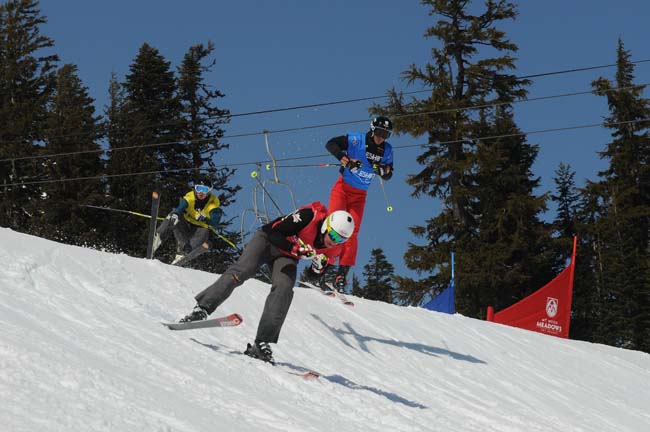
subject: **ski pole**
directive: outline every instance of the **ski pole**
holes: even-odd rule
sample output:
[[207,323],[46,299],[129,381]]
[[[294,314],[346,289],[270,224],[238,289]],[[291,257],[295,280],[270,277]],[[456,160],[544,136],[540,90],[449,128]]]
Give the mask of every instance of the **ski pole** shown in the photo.
[[393,211],[393,207],[390,204],[388,200],[387,194],[385,190],[383,179],[379,178],[381,188],[383,192],[384,197],[387,205],[387,212],[391,212]]
[[[105,207],[90,205],[82,205],[85,207],[115,212],[124,213],[141,217],[151,219],[151,216],[146,214],[136,212],[127,210],[110,208],[111,207]],[[218,232],[214,227],[208,226],[209,229],[216,235],[229,245],[241,253],[241,251],[235,244]],[[165,220],[165,217],[157,217],[157,220]]]
[[242,250],[238,248],[235,244],[221,234],[214,228],[212,226],[208,226],[211,231],[229,245],[235,249],[240,253],[242,252]]
[[[341,167],[341,163],[321,163],[319,164],[308,164],[286,165],[275,165],[275,168],[298,168],[321,167]],[[272,165],[268,164],[265,166],[266,170],[270,170]]]
[[[146,214],[126,210],[110,208],[111,207],[105,207],[90,205],[83,205],[83,207],[85,207],[103,210],[116,212],[129,214],[137,216],[146,218],[151,219],[151,216]],[[163,220],[166,219],[162,217],[158,217],[157,220]]]

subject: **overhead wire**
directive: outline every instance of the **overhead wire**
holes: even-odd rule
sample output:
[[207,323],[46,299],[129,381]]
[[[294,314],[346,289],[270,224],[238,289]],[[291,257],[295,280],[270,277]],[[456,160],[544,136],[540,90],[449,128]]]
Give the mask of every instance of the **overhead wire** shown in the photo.
[[[389,97],[388,95],[382,95],[380,96],[373,96],[347,99],[286,107],[275,108],[231,114],[223,114],[215,116],[206,116],[205,120],[227,119],[265,114],[282,112],[337,105],[381,99]],[[601,65],[578,68],[574,68],[528,75],[516,76],[515,79],[526,79],[580,72],[608,68],[617,66],[616,63]],[[145,129],[178,124],[188,120],[184,119],[145,125],[136,126],[139,129]],[[78,136],[84,136],[101,135],[101,133],[93,132],[82,132],[74,134],[67,134],[49,137],[52,138],[68,138]],[[400,95],[412,95],[431,92],[430,88],[405,92],[401,92]],[[221,138],[233,138],[244,137],[261,134],[263,132],[255,132]],[[641,60],[630,61],[631,64],[641,64],[650,62],[650,58]],[[357,123],[361,121],[353,121],[333,124],[331,126]],[[471,109],[471,107],[455,108],[458,110]],[[549,96],[546,98],[561,97],[565,95]],[[526,99],[518,102],[536,100],[534,99]],[[134,128],[126,128],[121,131],[129,130]],[[583,92],[577,92],[576,94],[583,94]],[[567,97],[573,94],[566,94]],[[100,130],[104,126],[99,126]],[[275,132],[285,132],[285,130]],[[0,161],[1,162],[6,161],[6,159]]]
[[[224,135],[219,138],[214,137],[191,140],[184,140],[128,146],[104,149],[83,150],[71,152],[66,152],[51,154],[26,156],[10,158],[0,159],[0,163],[5,162],[11,162],[27,160],[53,158],[98,153],[109,153],[117,151],[169,146],[170,145],[189,145],[213,141],[219,139],[223,140],[228,139],[250,137],[268,133],[276,134],[280,133],[297,132],[307,130],[362,123],[366,122],[367,118],[360,120],[355,120],[298,127],[256,132],[252,132],[229,135]],[[596,90],[588,90],[584,91],[572,92],[553,95],[536,97],[506,102],[497,102],[461,107],[450,108],[424,112],[412,113],[394,117],[395,119],[426,115],[431,115],[462,111],[483,109],[493,107],[531,102],[535,102],[589,94],[593,94]],[[605,92],[621,91],[648,86],[650,83],[644,83],[635,85],[614,88],[605,90]]]
[[[582,129],[596,127],[608,127],[620,125],[633,124],[645,122],[650,122],[650,117],[641,119],[626,121],[593,123],[589,124],[557,128],[552,128],[518,133],[477,137],[455,140],[436,142],[437,145],[496,139],[547,133],[553,132]],[[207,169],[199,166],[199,168],[187,168],[147,171],[132,173],[104,174],[100,175],[59,179],[41,180],[2,184],[4,188],[16,186],[23,186],[41,184],[47,184],[63,182],[97,180],[110,178],[160,174],[166,173],[198,171]],[[249,161],[217,165],[213,168],[229,168],[239,166],[253,165],[257,166],[271,162],[269,159],[264,161]],[[320,154],[314,155],[285,158],[280,158],[275,161],[286,161],[308,159],[327,156],[330,154]],[[314,164],[312,165],[276,165],[277,168],[291,168],[325,166],[338,166],[338,164]],[[419,147],[428,147],[434,144],[429,143],[421,144],[403,145],[392,146],[393,148],[400,149]]]

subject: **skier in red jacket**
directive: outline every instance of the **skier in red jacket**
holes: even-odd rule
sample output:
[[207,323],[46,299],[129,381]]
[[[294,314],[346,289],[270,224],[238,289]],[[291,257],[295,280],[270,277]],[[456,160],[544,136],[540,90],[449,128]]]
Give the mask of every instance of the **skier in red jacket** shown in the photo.
[[232,294],[233,290],[255,275],[263,264],[268,264],[271,270],[271,290],[266,300],[254,344],[248,344],[245,354],[269,362],[273,363],[272,351],[269,344],[277,343],[282,326],[290,307],[297,275],[297,265],[300,259],[312,260],[311,271],[315,274],[321,274],[329,264],[339,256],[346,241],[354,233],[355,225],[352,215],[345,211],[334,211],[328,213],[328,209],[319,202],[314,202],[288,215],[279,218],[265,225],[255,233],[251,240],[246,246],[237,262],[232,265],[211,285],[195,296],[197,303],[192,312],[179,321],[183,322],[203,320],[211,314]]

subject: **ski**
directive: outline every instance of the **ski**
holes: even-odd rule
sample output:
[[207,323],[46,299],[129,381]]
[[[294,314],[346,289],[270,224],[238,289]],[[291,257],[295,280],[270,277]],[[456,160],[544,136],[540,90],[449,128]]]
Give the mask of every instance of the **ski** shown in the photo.
[[336,291],[331,283],[328,282],[324,284],[329,287],[332,291],[332,292],[336,292],[336,295],[343,304],[350,307],[355,307],[355,304],[347,298],[347,297],[343,292],[337,291]]
[[284,369],[283,369],[286,373],[297,376],[302,377],[302,378],[307,380],[320,378],[320,374],[314,371],[308,370],[310,371],[304,372],[297,372]]
[[311,283],[303,281],[298,281],[298,283],[304,287],[316,290],[325,295],[331,298],[337,298],[345,305],[349,307],[355,307],[355,304],[347,298],[345,294],[334,290],[331,283],[325,283],[331,290],[325,290]]
[[172,265],[178,266],[182,267],[186,265],[191,261],[200,255],[209,250],[210,246],[208,242],[204,242],[177,261],[172,262]]
[[146,259],[152,259],[154,254],[154,250],[153,245],[156,232],[158,212],[160,200],[160,193],[156,191],[153,191],[152,194],[151,209],[148,238]]
[[[297,366],[292,365],[288,363],[268,362],[264,362],[288,374],[300,377],[306,380],[315,379],[320,378],[320,374],[316,371]],[[236,354],[256,360],[263,362],[265,361],[249,355],[244,352],[240,351],[230,351],[231,354]]]
[[301,281],[299,280],[298,282],[301,286],[315,290],[326,296],[333,298],[335,298],[336,294],[332,291],[328,291],[324,290],[318,286],[313,284],[309,282]]
[[183,322],[162,322],[162,324],[172,330],[186,330],[207,328],[220,327],[230,327],[239,325],[244,321],[240,314],[235,313],[227,316],[199,321]]

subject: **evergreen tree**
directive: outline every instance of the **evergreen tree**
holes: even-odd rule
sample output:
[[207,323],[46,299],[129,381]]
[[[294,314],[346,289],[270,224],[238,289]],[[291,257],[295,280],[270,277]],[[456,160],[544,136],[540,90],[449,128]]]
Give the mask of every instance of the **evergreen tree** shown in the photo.
[[[537,154],[536,146],[528,145],[514,123],[511,103],[526,96],[527,81],[507,72],[515,69],[512,54],[518,49],[497,26],[502,21],[516,18],[516,6],[506,1],[487,1],[482,15],[469,14],[470,3],[463,0],[423,0],[436,18],[435,24],[426,30],[425,37],[436,37],[441,45],[432,49],[433,61],[422,68],[413,65],[402,75],[409,86],[417,83],[432,89],[428,99],[405,100],[402,94],[389,90],[389,103],[384,107],[375,106],[370,111],[396,117],[396,131],[416,136],[429,135],[425,150],[417,159],[424,169],[408,178],[415,197],[428,196],[442,200],[442,212],[426,221],[425,225],[410,228],[414,234],[426,240],[425,244],[410,244],[405,256],[407,266],[422,275],[423,279],[396,278],[400,287],[399,300],[418,305],[424,297],[443,290],[451,277],[449,267],[443,265],[453,249],[458,257],[457,288],[457,310],[466,315],[481,316],[489,303],[499,307],[507,306],[540,286],[552,273],[553,261],[544,239],[549,229],[538,219],[545,206],[545,197],[535,197],[533,191],[539,181],[529,172]],[[508,137],[489,140],[481,137],[503,135]],[[471,110],[470,106],[482,107]]]
[[[86,203],[101,204],[103,197],[103,190],[99,175],[104,170],[98,153],[99,147],[97,140],[100,134],[99,118],[94,116],[94,101],[88,96],[88,92],[77,75],[77,67],[69,64],[64,66],[58,71],[55,91],[49,106],[45,132],[45,151],[51,154],[64,153],[72,153],[61,157],[46,159],[42,167],[45,177],[55,180],[64,180],[46,184],[42,187],[43,193],[31,214],[40,215],[37,233],[43,237],[71,244],[81,245],[86,243],[104,246],[103,241],[104,233],[99,230],[94,214],[84,210],[81,205]],[[79,181],[65,181],[65,179],[85,178]]]
[[574,276],[574,283],[570,334],[570,338],[605,343],[599,334],[599,329],[603,314],[601,295],[602,289],[602,269],[599,251],[601,250],[602,238],[597,224],[602,208],[597,191],[598,185],[589,181],[585,188],[580,190],[580,198],[577,204],[575,225],[578,238]]
[[[126,92],[123,85],[119,81],[114,71],[109,81],[108,91],[109,103],[104,109],[104,120],[102,124],[105,134],[107,148],[105,166],[107,177],[106,185],[108,189],[108,205],[118,205],[118,199],[113,197],[110,186],[115,182],[112,176],[120,177],[121,171],[120,165],[126,160],[128,150],[119,150],[127,145],[128,130],[125,112]],[[106,249],[115,252],[125,252],[124,246],[125,242],[119,240],[120,232],[115,229],[116,224],[128,224],[133,227],[144,228],[143,221],[137,222],[123,214],[97,214],[96,222],[106,226],[106,235],[105,242],[110,245]]]
[[388,262],[382,248],[374,248],[371,252],[370,262],[364,266],[363,276],[365,276],[366,284],[363,290],[363,297],[373,300],[377,300],[392,303],[394,286],[393,288],[392,276],[394,272],[394,266]]
[[0,191],[2,195],[0,202],[0,225],[25,232],[30,232],[29,222],[30,214],[25,205],[38,199],[40,191],[39,185],[29,184],[18,186],[8,185],[38,180],[40,171],[39,160],[29,158],[39,154],[39,144],[44,138],[43,134],[47,111],[46,106],[54,87],[54,71],[58,56],[47,53],[54,44],[53,40],[40,34],[40,26],[46,22],[45,17],[41,16],[37,0],[13,0],[0,4],[0,65],[2,69],[0,76]]
[[609,168],[599,174],[601,181],[592,187],[601,207],[595,228],[601,239],[598,251],[602,277],[601,308],[603,312],[601,333],[606,335],[606,343],[618,346],[650,352],[650,181],[650,141],[648,131],[650,112],[650,103],[641,95],[644,87],[634,85],[634,64],[630,62],[630,55],[619,38],[617,53],[617,71],[614,83],[602,77],[592,83],[597,95],[606,97],[611,115],[606,120],[614,138],[600,155],[609,161]]
[[[188,151],[181,142],[181,107],[177,94],[176,80],[169,64],[157,50],[147,44],[143,44],[130,69],[122,86],[125,98],[121,100],[121,90],[112,82],[110,91],[116,99],[111,101],[111,112],[108,137],[110,149],[107,171],[109,175],[109,188],[113,207],[148,213],[152,190],[170,184],[165,179],[176,174],[167,174],[166,169],[179,166],[189,167]],[[125,215],[115,214],[110,216],[114,224],[114,233],[123,251],[136,256],[143,256],[146,249],[146,222],[134,220]],[[167,196],[166,190],[161,190],[163,196]]]
[[599,207],[598,202],[592,199],[596,196],[589,185],[582,190],[578,190],[574,181],[575,173],[568,164],[561,163],[555,173],[554,181],[555,185],[555,194],[551,194],[551,198],[557,205],[556,216],[553,222],[555,251],[559,261],[567,263],[571,256],[573,245],[573,237],[577,235],[577,256],[574,271],[574,280],[570,334],[571,338],[591,341],[595,340],[595,330],[598,326],[600,313],[596,275],[597,271],[595,266],[597,261],[592,245],[596,243],[596,237],[593,229]]
[[[217,108],[216,102],[225,95],[219,91],[211,89],[205,82],[205,75],[211,72],[216,60],[205,63],[214,50],[214,44],[209,41],[207,45],[199,44],[191,47],[185,55],[179,71],[179,98],[182,108],[183,117],[181,134],[189,149],[190,163],[194,170],[194,176],[198,177],[198,172],[204,172],[203,177],[213,185],[215,194],[219,197],[222,209],[227,213],[227,207],[234,202],[235,193],[242,187],[229,185],[229,180],[236,170],[225,167],[217,168],[216,162],[219,152],[230,147],[220,141],[225,131],[220,127],[230,121],[229,110]],[[193,267],[209,271],[222,273],[227,265],[235,259],[237,251],[217,236],[213,236],[212,252],[199,258]],[[236,230],[228,230],[233,218],[225,216],[222,222],[222,235],[234,242],[238,242],[240,233]],[[187,180],[187,173],[180,172],[179,184],[183,183],[183,177]],[[181,168],[181,166],[170,166],[171,170]],[[187,191],[180,188],[177,193],[182,194]],[[165,204],[176,205],[166,201]]]
[[[457,291],[457,308],[471,312],[475,315],[480,314],[486,304],[492,304],[499,310],[509,306],[541,287],[554,277],[559,266],[552,252],[550,227],[540,220],[540,216],[546,209],[546,196],[534,196],[534,189],[539,186],[539,178],[532,177],[532,167],[538,152],[537,146],[527,144],[523,135],[514,122],[510,108],[505,105],[500,105],[480,133],[484,136],[501,136],[502,138],[478,140],[476,152],[476,180],[475,207],[479,216],[476,234],[468,241],[462,243],[464,250],[459,260],[463,284]],[[506,95],[498,100],[508,100],[510,96]]]
[[365,294],[364,290],[361,286],[359,278],[353,272],[352,279],[352,295],[363,298]]
[[560,240],[562,245],[559,249],[564,251],[563,258],[570,258],[572,239],[576,234],[577,213],[578,209],[579,197],[574,178],[575,173],[568,164],[561,163],[555,173],[554,182],[556,186],[555,194],[551,194],[550,199],[557,204],[556,217],[553,223],[555,237]]

